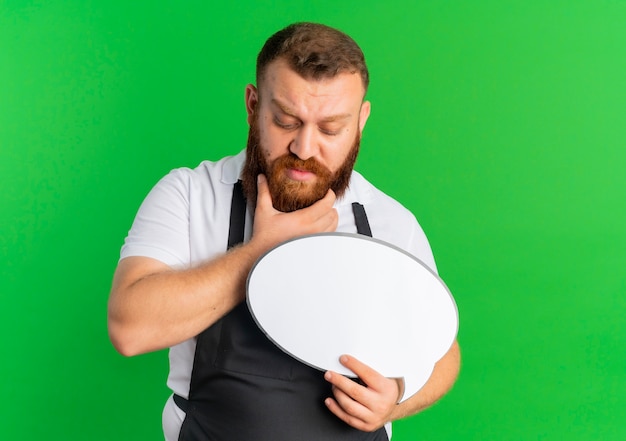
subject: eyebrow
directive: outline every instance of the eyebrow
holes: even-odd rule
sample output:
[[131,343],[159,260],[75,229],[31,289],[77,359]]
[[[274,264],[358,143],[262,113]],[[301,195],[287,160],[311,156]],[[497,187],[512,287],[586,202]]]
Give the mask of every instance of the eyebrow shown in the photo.
[[[321,122],[333,122],[348,119],[351,117],[351,113],[342,113],[340,114],[332,115],[322,118]],[[297,119],[296,112],[284,105],[274,98],[270,101],[277,106],[281,111],[287,115],[293,117]]]

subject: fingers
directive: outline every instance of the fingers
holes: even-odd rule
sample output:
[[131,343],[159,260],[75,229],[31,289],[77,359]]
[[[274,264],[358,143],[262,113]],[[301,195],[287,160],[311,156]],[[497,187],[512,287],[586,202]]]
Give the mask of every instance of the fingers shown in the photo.
[[392,382],[395,383],[395,387],[397,391],[396,404],[400,401],[404,393],[404,380],[401,378],[389,378],[385,377],[369,366],[357,359],[348,355],[344,355],[340,357],[340,362],[347,368],[356,374],[357,377],[371,389],[381,392],[388,391],[393,388]]
[[336,230],[338,222],[338,216],[337,212],[333,207],[336,197],[333,191],[329,190],[325,196],[325,197],[318,201],[314,204],[302,210],[304,214],[308,214],[313,222],[313,223],[317,224],[318,232],[332,232]]
[[267,181],[266,176],[260,173],[257,177],[257,196],[256,209],[266,209],[270,208],[273,209],[272,200]]
[[254,222],[253,239],[261,243],[266,247],[270,247],[287,240],[300,236],[310,234],[335,231],[338,223],[338,215],[333,206],[336,199],[334,192],[329,190],[323,198],[306,208],[288,213],[281,212],[273,208],[271,195],[265,175],[259,175],[257,182],[257,202]]
[[360,430],[371,431],[378,429],[389,421],[400,395],[400,383],[395,379],[386,378],[372,368],[353,357],[343,355],[340,359],[341,363],[357,375],[364,384],[360,384],[342,375],[329,371],[325,373],[325,378],[333,387],[333,397],[325,399],[325,404],[332,413],[348,424]]
[[372,426],[369,422],[375,418],[371,411],[363,402],[367,401],[367,389],[350,379],[334,372],[327,372],[324,378],[332,384],[333,397],[325,399],[325,403],[329,410],[347,424],[360,430],[370,431],[379,428]]
[[319,203],[319,205],[328,208],[332,207],[334,203],[336,200],[336,196],[333,190],[329,189],[325,196],[319,201],[317,203],[312,205],[313,206]]
[[376,381],[383,378],[379,373],[367,365],[355,358],[347,355],[341,355],[340,360],[341,364],[351,371],[355,373],[357,377],[361,379],[364,383],[371,387],[376,387]]

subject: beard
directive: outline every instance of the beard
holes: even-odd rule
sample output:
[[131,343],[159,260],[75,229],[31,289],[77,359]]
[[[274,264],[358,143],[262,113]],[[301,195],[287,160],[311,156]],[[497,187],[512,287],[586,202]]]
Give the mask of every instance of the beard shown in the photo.
[[[257,118],[254,117],[249,131],[246,154],[246,160],[242,174],[242,182],[244,193],[247,199],[255,205],[257,196],[257,176],[263,173],[266,177],[274,208],[279,211],[289,212],[308,207],[324,197],[331,188],[338,198],[343,195],[348,187],[352,171],[359,152],[361,135],[358,131],[351,148],[346,158],[337,171],[333,172],[313,158],[303,160],[290,152],[269,163],[265,150],[261,145]],[[289,179],[285,172],[289,169],[297,169],[310,172],[315,174],[314,182],[297,181]]]

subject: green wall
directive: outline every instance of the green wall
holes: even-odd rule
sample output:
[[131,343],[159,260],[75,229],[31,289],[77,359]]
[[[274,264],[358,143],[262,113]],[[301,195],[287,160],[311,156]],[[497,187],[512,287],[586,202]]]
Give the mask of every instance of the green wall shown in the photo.
[[418,1],[410,2],[241,0],[237,2],[179,1],[0,1],[0,332],[2,355],[0,366],[0,435],[3,439],[52,440],[160,440],[160,412],[166,395],[167,352],[126,359],[114,352],[106,334],[106,301],[120,247],[141,200],[154,183],[169,170],[240,151],[246,140],[243,87],[254,78],[254,58],[266,36],[294,20],[321,21],[347,31],[363,46],[371,68],[372,82],[369,96],[373,106],[357,168],[416,214],[430,239],[441,274],[459,302],[463,369],[456,387],[436,407],[396,425],[394,440],[626,440],[625,262],[626,238],[626,2],[622,0],[518,1]]

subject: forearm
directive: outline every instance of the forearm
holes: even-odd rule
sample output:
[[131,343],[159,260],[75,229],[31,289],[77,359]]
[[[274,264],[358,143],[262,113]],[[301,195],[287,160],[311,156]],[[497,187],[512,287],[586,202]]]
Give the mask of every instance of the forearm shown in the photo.
[[176,271],[164,266],[150,266],[155,262],[138,261],[123,259],[116,272],[108,310],[109,334],[114,345],[123,355],[132,355],[167,348],[197,335],[222,317],[245,298],[245,281],[252,266],[263,250],[251,243],[233,249],[218,258],[192,269]]
[[425,385],[415,394],[401,403],[397,405],[391,417],[391,420],[401,419],[419,412],[427,408],[436,402],[446,393],[451,389],[458,375],[460,368],[460,351],[458,343],[455,341],[449,351],[445,354],[443,358],[437,362],[431,376]]
[[245,244],[232,249],[220,257],[193,269],[175,272],[165,265],[152,259],[130,257],[122,260],[117,268],[109,301],[108,320],[110,338],[118,351],[125,355],[132,355],[170,347],[197,335],[221,318],[245,298],[245,282],[254,263],[268,250],[286,240],[308,234],[335,231],[338,219],[336,210],[332,207],[336,197],[330,189],[324,198],[309,207],[288,214],[274,210],[265,178],[260,178],[252,239]]

